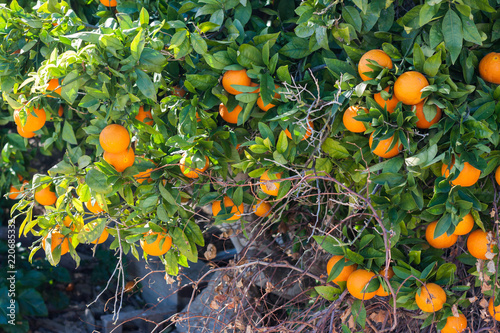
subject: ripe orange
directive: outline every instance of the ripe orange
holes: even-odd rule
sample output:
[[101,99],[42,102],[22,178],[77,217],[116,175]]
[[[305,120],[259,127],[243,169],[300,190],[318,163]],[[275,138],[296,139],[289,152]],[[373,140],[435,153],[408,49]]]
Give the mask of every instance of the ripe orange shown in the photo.
[[146,180],[148,180],[148,182],[152,181],[150,177],[152,172],[153,172],[153,168],[150,168],[146,170],[138,173],[135,176],[134,174],[134,179],[141,184]]
[[[385,276],[389,279],[391,279],[395,274],[392,268],[393,267],[389,267],[387,274],[386,276],[385,274],[385,270],[384,268],[379,271],[379,275],[384,276]],[[376,292],[376,295],[379,296],[384,297],[389,295],[389,291],[386,291],[383,286],[382,283],[379,288]]]
[[[151,126],[154,124],[153,118],[151,112],[152,111],[144,111],[144,110],[143,106],[139,106],[139,111],[135,118],[136,119],[139,121],[143,122],[148,125]],[[145,121],[145,119],[150,119],[147,121]]]
[[98,200],[94,200],[94,204],[92,204],[92,198],[85,203],[86,208],[91,212],[95,214],[98,214],[104,211],[97,201]]
[[61,117],[63,116],[64,112],[64,107],[61,105],[60,104],[58,111],[58,116]]
[[[311,133],[312,135],[313,126],[313,122],[309,120],[308,123],[308,127],[306,131],[306,132],[301,140],[301,141],[305,140],[310,137]],[[286,130],[284,131],[287,137],[291,140],[292,140],[292,136],[290,131],[288,129],[284,129]]]
[[[280,182],[271,182],[269,181],[270,179],[268,175],[268,171],[266,171],[261,175],[260,180],[261,183],[260,186],[263,192],[269,195],[277,196],[278,194],[279,189],[280,185]],[[278,173],[275,175],[277,179],[281,179],[282,173]]]
[[500,84],[500,53],[491,52],[482,58],[479,64],[479,73],[482,79],[488,82],[496,84]]
[[[474,167],[467,162],[464,162],[463,168],[460,172],[456,178],[450,182],[454,185],[460,185],[464,187],[468,187],[474,185],[479,179],[481,172],[480,170]],[[453,160],[449,169],[447,165],[443,163],[441,171],[443,176],[447,178],[449,175],[450,171],[454,164]]]
[[416,127],[422,129],[427,129],[434,124],[438,122],[441,118],[442,113],[440,108],[435,105],[432,106],[436,108],[436,114],[434,118],[429,122],[425,117],[423,110],[424,104],[424,100],[413,107],[415,114],[418,118],[419,119],[416,123]]
[[[391,145],[394,138],[394,134],[392,137],[382,140],[380,140],[378,145],[377,146],[373,151],[372,149],[372,153],[378,156],[385,158],[391,158],[399,154],[403,147],[401,143],[398,147],[397,143],[390,151],[389,149]],[[373,142],[373,132],[370,136],[369,141],[369,145],[371,149]]]
[[446,301],[446,294],[442,287],[434,283],[428,283],[420,288],[420,295],[416,294],[415,299],[417,305],[422,311],[427,312],[434,312],[438,311],[443,308],[443,306]]
[[[392,97],[387,100],[384,100],[380,92],[375,94],[374,95],[374,100],[383,108],[385,107],[389,113],[393,113],[399,101],[393,92]],[[385,87],[384,91],[389,92],[389,87]]]
[[426,231],[426,239],[429,244],[430,245],[435,248],[441,249],[450,247],[455,244],[458,238],[458,235],[452,234],[448,236],[446,232],[438,237],[436,238],[434,237],[435,233],[436,226],[438,221],[434,221],[427,226]]
[[[338,284],[338,282],[343,282],[347,281],[348,277],[356,270],[358,264],[354,264],[349,266],[344,266],[344,267],[338,276],[331,281],[335,283],[336,284]],[[346,262],[345,257],[340,255],[334,255],[328,260],[326,271],[329,276],[335,264],[342,259]]]
[[50,186],[40,189],[36,190],[34,197],[36,201],[40,204],[45,206],[49,205],[53,205],[57,200],[57,197],[55,193],[50,190]]
[[[13,114],[14,120],[17,126],[21,128],[23,132],[27,133],[30,132],[34,132],[42,128],[46,121],[46,114],[43,108],[38,109],[34,107],[33,109],[27,108],[26,111],[27,115],[25,124],[23,126],[20,114],[20,109],[15,110]],[[34,113],[35,115],[31,114]]]
[[347,130],[348,130],[354,133],[361,133],[367,130],[363,122],[353,119],[353,117],[357,116],[360,109],[368,113],[368,111],[366,108],[358,106],[351,106],[344,112],[343,119],[343,123]]
[[347,280],[347,289],[352,296],[358,299],[364,300],[368,300],[372,298],[376,295],[376,291],[370,292],[363,292],[364,289],[369,283],[372,278],[375,277],[375,273],[362,269],[358,269],[350,274]]
[[173,86],[173,91],[175,92],[171,93],[176,96],[181,98],[185,96],[186,92],[186,90],[184,90],[184,89],[177,86]]
[[75,222],[74,224],[73,221],[70,216],[66,215],[64,219],[63,220],[63,225],[69,228],[74,232],[77,226]]
[[477,229],[469,234],[467,241],[467,248],[470,254],[474,257],[478,259],[487,260],[486,253],[489,252],[493,252],[493,244],[488,241],[488,233],[481,230],[482,229]]
[[227,123],[237,124],[239,115],[242,110],[242,106],[238,105],[230,112],[227,108],[222,102],[219,106],[219,113],[223,120],[224,119]]
[[[62,234],[55,230],[54,230],[50,232],[51,236],[51,252],[53,252],[54,251],[56,247],[60,245],[61,252],[61,256],[65,254],[69,251],[68,238],[65,238]],[[48,235],[43,238],[42,242],[42,246],[45,251],[46,244],[45,246],[46,239],[48,238]]]
[[497,168],[495,174],[495,179],[498,185],[500,185],[500,166],[498,167]]
[[450,316],[447,318],[446,325],[441,329],[441,333],[461,333],[465,331],[467,327],[467,321],[466,317],[462,314],[459,314],[459,317]]
[[[262,110],[266,112],[270,109],[277,106],[271,103],[270,103],[266,105],[265,106],[261,96],[259,92],[259,96],[257,100],[257,106]],[[280,98],[280,93],[279,95],[276,91],[273,98],[276,99]],[[275,85],[275,88],[276,90],[280,87],[277,85]],[[257,90],[255,90],[260,92],[260,88]]]
[[271,205],[267,202],[259,199],[253,207],[252,207],[254,214],[260,217],[267,217],[271,212]]
[[101,146],[106,152],[113,153],[119,153],[125,151],[128,147],[130,143],[130,138],[129,133],[126,128],[121,125],[117,124],[112,124],[105,127],[101,132],[99,136],[99,141]]
[[[232,200],[228,196],[224,196],[223,201],[224,199],[224,205],[226,208],[231,207],[231,209],[230,213],[234,213],[232,214],[234,215],[226,220],[236,220],[240,217],[244,210],[244,206],[243,203],[238,206],[236,206]],[[214,217],[218,215],[221,210],[221,200],[217,200],[212,203],[212,212]]]
[[500,321],[500,305],[499,305],[495,307],[494,304],[494,297],[491,297],[489,301],[488,309],[489,313],[496,321]]
[[[151,229],[149,232],[145,233],[144,238],[140,240],[140,244],[143,251],[149,255],[154,256],[159,256],[164,254],[168,252],[171,247],[172,243],[172,239],[167,233],[161,232],[153,232]],[[144,239],[148,236],[154,234],[158,235],[155,241],[151,243],[146,243],[148,242]],[[164,238],[163,244],[160,248],[160,243]]]
[[[101,234],[98,238],[91,242],[93,244],[99,244],[104,243],[107,239],[109,235],[109,233],[106,229],[108,228],[104,228],[103,232]],[[83,227],[86,232],[90,231],[90,228],[88,224]],[[95,223],[91,223],[93,227],[94,225],[95,227]]]
[[8,196],[9,199],[16,200],[19,196],[21,191],[20,188],[14,187],[16,186],[11,185],[9,190],[10,194]]
[[29,132],[24,130],[19,126],[17,126],[17,130],[18,134],[24,138],[31,138],[35,136],[35,133],[33,132]]
[[401,101],[403,104],[410,105],[415,105],[419,103],[423,100],[421,90],[430,84],[424,75],[418,72],[414,71],[409,71],[402,74],[396,81],[394,85],[394,93],[397,99]]
[[109,7],[116,7],[117,5],[117,1],[115,0],[100,0],[100,1],[104,6]]
[[455,230],[453,234],[458,235],[465,235],[469,233],[472,229],[474,226],[474,220],[471,214],[470,213],[466,215],[465,215],[463,219],[456,225]]
[[123,172],[127,168],[133,165],[135,160],[135,156],[134,151],[130,146],[129,148],[121,152],[117,153],[110,153],[105,151],[103,155],[104,160],[114,167],[118,172]]
[[362,56],[358,64],[358,72],[363,81],[371,80],[372,79],[362,73],[371,72],[374,70],[367,66],[372,64],[367,61],[372,60],[377,63],[381,66],[391,69],[393,68],[393,64],[389,56],[383,51],[378,49],[374,49],[367,52]]
[[236,95],[242,93],[231,85],[235,85],[250,86],[251,80],[246,73],[246,68],[241,70],[229,70],[224,73],[222,80],[222,84],[224,88],[229,94]]
[[[49,95],[47,95],[47,97],[54,98],[57,96],[58,98],[61,94],[62,87],[60,87],[60,84],[58,79],[54,78],[54,79],[49,80],[47,89],[46,90]],[[54,93],[56,94],[58,95],[54,95]]]
[[191,168],[193,165],[190,157],[186,164],[186,159],[188,159],[188,157],[187,153],[184,153],[179,163],[180,163],[180,169],[181,171],[186,177],[194,179],[199,177],[199,173],[201,173],[207,170],[209,166],[209,158],[205,155],[206,163],[203,168],[194,168],[194,170]]

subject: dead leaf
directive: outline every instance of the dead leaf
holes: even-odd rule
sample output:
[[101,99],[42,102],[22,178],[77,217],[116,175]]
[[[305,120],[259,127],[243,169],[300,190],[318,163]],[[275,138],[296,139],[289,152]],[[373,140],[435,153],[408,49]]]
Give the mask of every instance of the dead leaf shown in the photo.
[[165,277],[166,283],[170,285],[174,283],[176,280],[169,275],[167,274],[165,274]]
[[217,250],[214,244],[210,243],[209,245],[208,243],[207,249],[204,253],[204,256],[208,261],[213,259],[215,258],[217,254]]
[[484,297],[483,300],[482,298],[479,304],[481,307],[485,309],[488,308],[489,303],[488,300],[487,301]]
[[272,283],[268,281],[266,283],[266,293],[271,293],[274,289],[274,287]]
[[380,311],[376,312],[372,312],[372,313],[369,318],[374,322],[377,323],[383,323],[385,320],[387,314],[386,311]]
[[214,300],[212,300],[211,304],[210,302],[210,307],[214,310],[218,310],[220,307],[218,303]]
[[478,298],[476,296],[472,296],[474,297],[468,298],[468,299],[471,304],[476,302]]
[[453,304],[452,308],[451,308],[453,316],[455,317],[459,317],[459,314],[457,304]]

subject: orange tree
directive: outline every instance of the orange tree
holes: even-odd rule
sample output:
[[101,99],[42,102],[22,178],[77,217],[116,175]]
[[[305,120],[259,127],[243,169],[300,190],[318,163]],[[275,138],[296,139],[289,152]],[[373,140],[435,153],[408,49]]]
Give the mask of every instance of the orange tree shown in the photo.
[[[417,299],[426,304],[421,327],[435,325],[441,330],[451,316],[473,318],[481,303],[470,304],[478,285],[486,299],[497,299],[497,187],[493,173],[500,163],[498,144],[500,54],[493,53],[498,45],[498,8],[487,1],[285,1],[238,0],[83,3],[50,0],[24,10],[15,0],[1,11],[0,29],[5,37],[1,45],[2,124],[7,126],[3,140],[1,189],[22,185],[14,175],[31,176],[11,214],[22,217],[18,233],[39,235],[30,255],[43,248],[50,263],[58,264],[63,243],[78,262],[77,245],[96,241],[106,229],[114,240],[109,249],[138,256],[139,245],[152,255],[159,254],[167,274],[178,275],[180,267],[198,261],[198,246],[205,246],[197,207],[217,205],[211,224],[238,223],[241,234],[253,243],[276,241],[276,234],[284,233],[286,242],[276,253],[293,258],[295,269],[307,275],[314,264],[327,274],[317,277],[306,292],[319,312],[346,306],[344,288],[353,284],[357,300],[350,306],[352,322],[324,319],[292,310],[282,325],[292,329],[300,320],[324,328],[342,324],[345,331],[366,324],[365,299],[388,296],[394,311],[391,328],[398,326],[396,308],[419,311]],[[44,174],[37,174],[24,163],[37,151],[50,155],[57,147],[64,156]],[[468,213],[482,234],[465,242],[466,236],[452,235]],[[55,193],[56,202],[45,206],[45,215],[33,216],[36,192]],[[326,260],[317,260],[308,267],[304,263],[312,251],[343,257],[325,271]],[[363,273],[362,286],[353,278],[336,279],[348,265]],[[40,130],[32,127],[30,117],[40,120],[33,110],[44,110],[48,118]],[[269,203],[271,213],[254,220],[251,215],[261,202]],[[440,287],[439,307],[433,308],[432,302],[435,286]]]

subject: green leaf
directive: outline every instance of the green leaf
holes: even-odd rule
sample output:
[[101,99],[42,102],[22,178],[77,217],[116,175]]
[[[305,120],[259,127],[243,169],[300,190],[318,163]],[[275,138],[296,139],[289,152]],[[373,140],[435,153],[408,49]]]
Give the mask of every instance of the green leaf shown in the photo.
[[199,226],[194,222],[190,220],[189,220],[187,225],[186,226],[190,231],[192,235],[194,240],[198,245],[203,246],[205,245],[203,234]]
[[239,47],[237,59],[238,63],[244,67],[250,68],[254,66],[260,66],[264,65],[261,52],[254,46],[248,44],[244,44]]
[[442,62],[441,59],[441,51],[438,51],[438,52],[429,58],[425,61],[423,69],[424,69],[424,73],[429,76],[432,77],[436,76],[438,72]]
[[166,266],[166,272],[170,275],[176,276],[178,274],[179,270],[177,258],[177,256],[175,252],[171,250],[169,250],[165,255],[165,259],[166,263],[165,268]]
[[130,47],[131,49],[131,54],[137,62],[140,58],[145,45],[145,40],[146,36],[145,31],[141,28],[133,40]]
[[322,150],[333,158],[337,159],[350,157],[350,155],[347,149],[338,141],[334,140],[331,138],[327,138],[324,142],[322,146]]
[[355,7],[349,6],[345,6],[342,11],[342,16],[346,22],[350,24],[354,27],[356,31],[361,32],[362,26],[363,23],[360,15],[358,11]]
[[419,45],[416,43],[414,44],[413,53],[413,63],[417,71],[422,72],[425,60],[425,57],[423,52]]
[[143,71],[139,69],[135,69],[135,72],[137,76],[137,85],[139,89],[140,92],[146,97],[154,101],[156,101],[156,90],[154,85],[152,81],[148,75]]
[[438,13],[441,3],[438,3],[434,5],[430,5],[426,3],[421,7],[419,17],[419,26],[423,26],[432,20],[434,16]]
[[32,288],[27,289],[23,290],[17,295],[16,299],[19,303],[19,307],[23,316],[48,316],[48,311],[43,298],[39,292]]
[[280,66],[276,72],[278,77],[280,80],[289,84],[292,84],[292,82],[288,67],[288,65],[284,65],[286,66]]
[[87,174],[85,178],[85,181],[88,186],[93,190],[98,193],[102,193],[105,194],[109,193],[112,189],[107,183],[107,178],[105,174],[96,169],[91,169]]
[[344,254],[342,249],[344,244],[341,243],[336,239],[330,236],[313,236],[313,237],[320,247],[324,250],[333,255],[342,255]]
[[462,27],[462,22],[459,17],[453,9],[449,9],[443,19],[442,26],[442,31],[447,50],[449,50],[451,58],[452,63],[455,63],[459,56],[462,49],[463,42]]
[[480,45],[482,45],[482,39],[475,22],[468,17],[460,13],[460,17],[462,22],[463,37],[466,41],[474,43]]
[[192,45],[194,50],[199,54],[203,54],[202,55],[206,53],[208,48],[207,49],[207,44],[205,40],[198,34],[194,33],[193,32],[190,36]]
[[193,253],[189,240],[182,229],[177,227],[176,227],[171,234],[172,234],[173,243],[175,244],[181,253],[182,254],[187,257],[187,259],[193,262],[197,262],[198,261],[198,257]]
[[142,6],[139,16],[140,20],[140,24],[143,25],[148,25],[149,23],[149,14],[147,10],[143,7]]
[[358,75],[356,70],[354,68],[344,61],[343,61],[336,59],[331,59],[325,58],[325,63],[328,69],[338,78],[344,73],[348,73],[356,77]]
[[288,140],[285,132],[283,131],[281,131],[279,136],[278,141],[276,145],[277,152],[281,153],[279,154],[284,154],[288,147]]
[[77,142],[73,129],[72,125],[67,121],[65,121],[63,126],[62,135],[62,139],[68,142],[68,143],[76,145],[78,143]]
[[292,38],[292,41],[285,45],[280,49],[279,53],[287,57],[294,59],[301,59],[307,57],[311,52],[309,48],[309,42],[304,39],[298,38]]
[[329,301],[333,301],[338,298],[338,296],[341,292],[341,290],[332,286],[316,286],[315,289],[318,294],[324,298]]

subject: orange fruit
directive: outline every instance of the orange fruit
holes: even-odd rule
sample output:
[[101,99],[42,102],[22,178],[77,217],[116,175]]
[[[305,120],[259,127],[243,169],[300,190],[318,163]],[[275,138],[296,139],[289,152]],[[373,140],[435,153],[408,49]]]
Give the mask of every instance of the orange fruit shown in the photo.
[[242,106],[238,105],[231,111],[228,111],[227,107],[222,103],[219,106],[219,113],[223,120],[224,119],[227,123],[237,124],[239,115],[242,110]]
[[85,203],[86,208],[91,212],[95,214],[98,214],[104,211],[100,205],[99,204],[97,200],[94,200],[94,204],[92,204],[92,198]]
[[496,84],[500,84],[500,53],[491,52],[482,58],[479,64],[479,73],[482,79],[488,82]]
[[442,287],[434,283],[428,283],[420,288],[420,295],[416,294],[415,299],[417,305],[422,311],[427,312],[434,312],[438,311],[443,308],[443,306],[446,301],[446,294]]
[[[310,137],[311,133],[312,135],[313,126],[313,122],[309,120],[308,123],[308,127],[306,131],[306,132],[301,140],[301,141],[305,140]],[[285,129],[285,133],[290,140],[292,140],[292,136],[290,131],[287,129]]]
[[[388,275],[385,275],[385,270],[384,268],[379,271],[378,274],[382,276],[385,276],[389,279],[391,279],[395,274],[392,268],[393,267],[389,267],[387,274]],[[379,296],[384,297],[389,295],[389,291],[386,291],[383,286],[382,283],[379,288],[376,292],[376,295]]]
[[[275,105],[271,103],[264,105],[264,103],[261,97],[260,92],[257,100],[257,106],[262,110],[266,112],[270,109],[274,107],[275,107]],[[279,95],[276,91],[273,98],[276,99],[280,98],[280,93]],[[275,88],[276,90],[280,87],[277,85],[275,85]],[[255,91],[260,91],[260,87],[259,89]]]
[[177,86],[173,86],[173,92],[172,94],[181,98],[185,96],[186,92],[186,90],[184,90],[184,89]]
[[467,327],[467,321],[466,317],[462,314],[458,314],[460,315],[458,317],[450,316],[447,319],[445,326],[441,329],[441,333],[460,333],[465,332],[465,331]]
[[[393,113],[399,101],[393,92],[392,97],[387,100],[384,100],[380,92],[375,94],[374,95],[374,100],[383,108],[385,107],[389,113]],[[389,92],[389,86],[384,89],[384,91]]]
[[35,136],[35,133],[33,132],[29,132],[22,129],[21,127],[17,126],[17,130],[18,134],[24,138],[31,138]]
[[[236,220],[240,217],[244,210],[244,206],[243,203],[238,206],[236,206],[232,200],[228,196],[224,196],[223,201],[224,201],[224,205],[226,208],[231,207],[231,211],[229,212],[233,214],[234,215],[226,220]],[[214,217],[218,215],[221,210],[221,200],[217,200],[212,203],[212,212]]]
[[253,207],[252,207],[254,214],[260,217],[267,217],[271,212],[271,205],[267,202],[259,199]]
[[[109,235],[109,233],[106,229],[108,228],[104,228],[103,232],[101,234],[98,238],[91,242],[93,244],[99,244],[104,243],[107,239]],[[86,232],[90,231],[90,228],[88,224],[83,227]],[[93,226],[95,226],[95,223],[92,223]]]
[[[54,251],[56,247],[60,245],[61,252],[61,256],[65,254],[69,251],[68,238],[64,237],[65,236],[55,230],[54,230],[50,232],[51,236],[51,252],[53,252]],[[45,243],[48,236],[48,235],[43,238],[42,242],[42,246],[45,251]]]
[[[278,194],[279,189],[280,185],[280,182],[271,182],[269,181],[270,179],[268,175],[268,171],[266,171],[261,175],[260,180],[261,183],[260,186],[263,192],[269,195],[277,196]],[[278,173],[275,175],[277,179],[281,179],[282,173]]]
[[241,70],[229,70],[225,72],[222,78],[222,84],[224,88],[229,94],[236,95],[242,93],[231,85],[235,85],[250,86],[251,80],[246,73],[246,68]]
[[[135,118],[136,119],[139,121],[143,122],[148,125],[151,126],[154,124],[153,118],[151,112],[152,111],[144,111],[144,110],[143,106],[139,106],[139,111]],[[145,119],[150,119],[147,121],[145,121]]]
[[55,193],[50,190],[50,186],[48,186],[41,189],[37,190],[36,191],[34,197],[36,201],[40,204],[45,206],[49,205],[53,205],[57,200],[57,197]]
[[250,93],[258,93],[260,92],[260,87],[259,84],[252,82],[250,84],[251,87],[259,87],[259,88],[258,88],[252,92]]
[[115,168],[119,172],[123,172],[127,168],[133,165],[135,160],[135,156],[134,151],[130,146],[129,148],[121,152],[117,153],[110,153],[105,151],[103,155],[103,159]]
[[469,234],[467,241],[467,248],[470,254],[474,257],[478,259],[487,260],[486,253],[489,252],[493,252],[493,244],[488,241],[488,233],[481,230],[482,229],[477,229]]
[[430,84],[424,75],[418,72],[414,71],[409,71],[402,74],[396,81],[394,85],[394,93],[397,99],[404,104],[409,105],[415,105],[419,103],[423,100],[421,90]]
[[367,66],[372,64],[367,60],[371,60],[377,63],[381,66],[391,69],[393,68],[393,64],[389,56],[383,51],[378,49],[374,49],[367,52],[362,56],[358,64],[358,72],[363,81],[371,80],[372,79],[362,73],[371,72],[374,70]]
[[498,167],[497,168],[495,174],[495,179],[498,185],[500,185],[500,166]]
[[[464,187],[468,187],[474,185],[479,179],[481,172],[480,170],[474,167],[467,162],[464,162],[462,171],[458,175],[458,176],[450,182],[454,185],[460,185]],[[441,171],[443,176],[447,178],[449,175],[450,171],[454,164],[453,160],[449,169],[447,165],[443,163]]]
[[424,101],[422,101],[414,106],[413,109],[415,113],[415,114],[419,120],[416,123],[416,127],[422,129],[426,129],[430,128],[433,124],[437,123],[441,118],[442,113],[440,108],[435,105],[432,106],[436,108],[436,114],[434,118],[430,121],[428,121],[425,117],[423,109],[424,105]]
[[107,7],[116,7],[117,5],[117,1],[115,0],[99,0],[101,3],[102,4]]
[[34,132],[42,128],[46,121],[46,114],[43,108],[38,109],[34,107],[31,111],[28,107],[26,110],[27,116],[24,126],[22,124],[20,113],[20,109],[15,110],[13,114],[14,120],[16,124],[22,131],[26,133],[30,132]]
[[375,277],[375,273],[362,269],[358,269],[350,274],[347,280],[347,289],[352,296],[358,299],[364,300],[368,300],[372,298],[376,295],[376,291],[370,292],[363,292],[364,289],[369,283],[372,278]]
[[[49,95],[47,95],[47,97],[54,98],[61,96],[61,93],[62,87],[60,87],[59,79],[54,78],[54,79],[49,80],[47,89],[46,90]],[[53,95],[54,93],[58,95]]]
[[[144,252],[151,256],[159,256],[164,254],[168,252],[171,247],[172,243],[172,239],[167,233],[161,232],[153,232],[151,229],[149,232],[145,233],[144,238],[140,240],[140,245]],[[145,238],[153,234],[158,235],[155,241],[148,243]],[[162,245],[160,248],[160,241],[164,240]]]
[[[373,151],[372,149],[372,153],[378,156],[385,158],[391,158],[399,154],[399,152],[403,149],[403,145],[401,143],[398,147],[397,143],[393,148],[389,150],[390,147],[394,138],[394,134],[392,137],[382,140],[380,140],[377,146]],[[373,131],[369,139],[369,145],[371,149],[373,142]]]
[[117,124],[112,124],[105,127],[101,132],[99,136],[99,140],[100,144],[104,151],[116,154],[125,151],[128,147],[130,143],[130,138],[129,133],[127,129],[121,125]]
[[61,105],[60,104],[58,111],[58,116],[61,117],[63,116],[64,112],[64,107]]
[[134,174],[134,179],[141,184],[147,179],[149,183],[151,180],[150,176],[153,171],[153,168],[150,168],[146,170],[138,173],[135,176]]
[[[358,264],[354,264],[349,266],[344,266],[342,270],[338,276],[331,281],[335,283],[336,284],[338,284],[338,282],[343,282],[347,281],[348,277],[356,270]],[[334,255],[328,260],[326,271],[329,276],[335,264],[342,259],[346,262],[345,257],[341,255]]]
[[496,321],[500,321],[500,305],[494,307],[494,297],[491,297],[489,301],[488,309],[489,313]]
[[465,215],[463,219],[456,225],[455,230],[453,234],[458,235],[465,235],[469,233],[472,229],[474,226],[474,220],[471,214],[470,213],[466,215]]
[[187,165],[186,164],[186,160],[188,157],[187,153],[184,153],[179,163],[180,163],[180,169],[181,171],[186,177],[194,179],[199,177],[199,173],[202,173],[208,169],[209,165],[209,158],[205,155],[206,163],[203,168],[194,168],[194,171],[191,167],[192,165],[192,161],[188,160]]
[[427,242],[433,247],[436,248],[441,249],[450,247],[455,244],[458,238],[458,235],[454,234],[452,234],[448,236],[446,232],[438,237],[436,238],[434,237],[435,233],[436,226],[438,221],[434,221],[427,226],[426,230],[426,234],[425,234]]
[[77,226],[75,222],[74,224],[73,221],[70,217],[71,216],[66,215],[64,219],[63,220],[63,225],[69,228],[74,232]]
[[357,116],[360,109],[368,113],[368,111],[366,108],[357,106],[351,106],[344,112],[343,119],[343,123],[347,130],[348,130],[354,133],[361,133],[367,130],[363,122],[358,120],[353,119],[353,117]]
[[10,194],[8,196],[9,199],[16,200],[19,196],[21,191],[20,188],[18,188],[12,185],[11,187],[10,185],[10,191],[9,189]]

